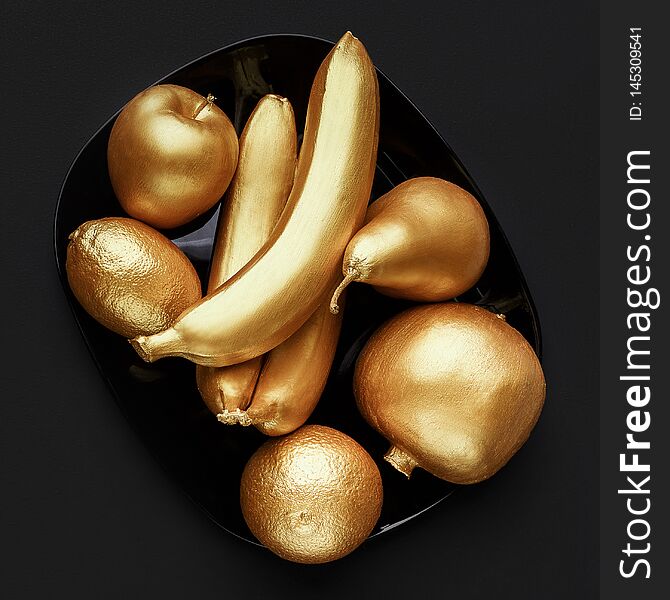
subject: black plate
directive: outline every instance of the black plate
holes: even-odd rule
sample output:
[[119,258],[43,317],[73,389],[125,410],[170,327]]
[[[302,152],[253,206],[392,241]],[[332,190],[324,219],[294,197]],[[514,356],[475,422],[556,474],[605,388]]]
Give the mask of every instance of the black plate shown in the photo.
[[[193,501],[225,530],[255,543],[239,510],[239,480],[247,459],[266,438],[254,429],[222,426],[204,407],[194,383],[194,366],[185,360],[165,359],[153,365],[142,363],[125,339],[102,328],[81,309],[68,287],[65,271],[67,235],[86,220],[124,215],[112,191],[107,171],[106,148],[115,115],[85,145],[72,165],[61,190],[55,217],[55,250],[59,274],[77,322],[94,359],[124,414],[153,454]],[[492,257],[478,285],[457,300],[480,304],[507,315],[508,322],[519,330],[540,354],[540,330],[536,313],[517,261],[491,210],[458,158],[422,114],[383,74],[378,72],[381,98],[381,123],[378,165],[373,192],[374,199],[408,178],[427,175],[445,178],[472,192],[480,201],[490,222]],[[409,481],[381,459],[389,444],[363,421],[357,411],[351,388],[354,359],[369,336],[383,321],[414,303],[386,298],[365,285],[355,284],[350,287],[339,346],[326,390],[309,422],[332,426],[352,436],[369,451],[382,472],[385,496],[382,514],[373,536],[405,522],[448,496],[457,487],[417,469]],[[269,35],[238,42],[190,63],[158,82],[184,85],[204,95],[212,91],[239,131],[260,97],[269,92],[281,94],[292,102],[300,132],[303,126],[307,102],[314,74],[333,43],[311,37],[292,35]],[[182,229],[166,232],[192,259],[202,280],[206,280],[217,214],[212,211]]]

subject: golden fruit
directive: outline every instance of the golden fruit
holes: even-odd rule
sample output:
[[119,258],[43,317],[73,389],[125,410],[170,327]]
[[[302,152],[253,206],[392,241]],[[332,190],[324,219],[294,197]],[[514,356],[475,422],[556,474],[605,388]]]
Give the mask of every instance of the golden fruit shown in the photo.
[[418,301],[431,302],[451,299],[468,290],[477,282],[487,264],[489,253],[489,227],[484,211],[473,196],[458,186],[442,179],[431,177],[418,177],[403,182],[371,204],[367,212],[364,226],[352,237],[345,251],[342,269],[345,278],[336,291],[331,302],[331,312],[338,312],[337,301],[340,292],[350,283],[356,281],[371,284],[380,292],[389,296]]
[[[240,150],[237,170],[225,197],[217,227],[216,242],[210,266],[208,293],[213,292],[246,265],[269,238],[286,203],[293,183],[297,150],[297,136],[293,108],[288,100],[273,94],[262,97],[248,120],[240,138]],[[196,373],[197,385],[204,402],[214,414],[245,409],[248,405],[262,366],[262,355],[247,361],[225,367],[208,367],[197,364]]]
[[214,96],[205,97],[187,88],[176,85],[156,85],[136,95],[124,108],[115,121],[108,143],[108,168],[113,189],[123,209],[131,216],[158,228],[173,228],[186,223],[208,210],[222,197],[235,171],[238,155],[238,142],[236,133],[226,114],[213,103]]
[[181,312],[201,297],[201,287],[197,273],[187,257],[168,239],[148,225],[130,218],[105,218],[83,223],[70,235],[67,249],[66,270],[69,284],[76,298],[87,312],[102,325],[127,338],[142,334],[149,335],[170,325]]
[[309,418],[319,401],[326,384],[336,350],[342,323],[341,317],[330,313],[328,303],[324,302],[300,329],[284,342],[268,353],[247,411],[253,425],[262,432],[272,436],[283,435],[297,429]]
[[269,240],[248,264],[232,278],[184,313],[171,328],[152,336],[140,336],[132,342],[139,355],[149,363],[168,356],[179,356],[206,366],[224,366],[244,361],[271,350],[299,329],[316,310],[340,269],[342,254],[351,237],[363,222],[375,173],[379,122],[379,93],[375,68],[362,43],[348,32],[338,42],[319,67],[310,93],[303,139],[292,190],[286,206]]
[[482,308],[462,303],[444,303],[415,307],[394,317],[373,334],[358,358],[354,377],[354,391],[360,411],[368,423],[388,439],[392,445],[385,459],[408,476],[416,465],[445,480],[461,484],[474,483],[490,477],[508,461],[527,439],[541,412],[545,395],[545,380],[538,358],[525,338],[501,318]]
[[[271,436],[283,435],[293,431],[305,423],[315,408],[326,385],[337,346],[342,322],[341,315],[330,314],[329,305],[325,300],[304,325],[284,342],[264,355],[263,365],[248,406],[220,412],[217,417],[220,422],[231,425],[254,425],[259,431]],[[230,369],[249,364],[247,362],[222,369]]]
[[349,436],[331,428],[318,425],[307,425],[287,436],[270,440],[260,447],[247,463],[242,476],[240,497],[243,516],[253,534],[272,551],[285,559],[302,563],[322,563],[332,561],[349,554],[365,540],[374,527],[380,515],[383,496],[381,477],[376,464],[365,450]]

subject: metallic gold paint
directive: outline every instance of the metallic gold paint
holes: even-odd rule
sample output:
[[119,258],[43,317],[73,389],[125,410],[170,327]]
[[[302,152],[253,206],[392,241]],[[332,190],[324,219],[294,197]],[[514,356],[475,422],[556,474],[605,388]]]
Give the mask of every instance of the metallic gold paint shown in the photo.
[[366,451],[350,437],[334,429],[317,425],[307,425],[287,436],[269,440],[251,457],[242,474],[240,499],[243,516],[253,534],[273,552],[281,557],[295,562],[315,564],[336,560],[350,553],[364,541],[373,529],[380,515],[383,497],[381,476],[375,463]]
[[[277,95],[266,95],[259,102],[248,120],[240,139],[240,150],[237,170],[225,197],[218,224],[216,242],[210,268],[208,292],[214,291],[247,264],[270,237],[289,196],[293,182],[297,152],[297,135],[293,110],[289,101]],[[204,402],[214,414],[247,408],[262,366],[262,356],[238,364],[222,367],[196,366],[197,385]]]
[[180,356],[205,366],[221,366],[238,363],[260,355],[279,345],[304,324],[318,306],[340,264],[345,247],[364,219],[375,170],[379,123],[379,93],[375,69],[363,45],[348,32],[341,39],[325,59],[317,72],[310,96],[303,139],[293,188],[286,207],[269,241],[250,263],[216,291],[183,313],[173,327],[153,336],[141,336],[131,341],[142,359],[150,362],[166,356]]
[[214,205],[224,193],[235,171],[238,155],[237,135],[226,114],[214,104],[212,95],[206,98],[187,88],[175,85],[159,85],[148,88],[133,98],[124,108],[117,118],[111,131],[107,153],[109,173],[113,189],[122,207],[129,215],[158,228],[173,228],[191,221]]
[[252,423],[260,431],[271,436],[283,435],[293,431],[305,423],[317,405],[327,381],[338,342],[342,320],[341,316],[331,314],[327,302],[324,302],[300,329],[284,342],[272,350],[267,355],[250,404],[246,412]]
[[66,270],[69,284],[77,300],[92,317],[109,329],[125,337],[132,337],[140,334],[149,335],[170,326],[183,310],[201,298],[201,289],[198,275],[187,257],[171,241],[149,226],[136,220],[127,218],[105,218],[83,223],[69,237],[66,261]]
[[364,226],[355,234],[345,250],[342,270],[345,279],[331,300],[331,311],[336,312],[339,293],[351,282],[360,281],[373,285],[378,291],[389,296],[424,302],[432,302],[450,299],[466,291],[476,283],[485,268],[489,254],[489,227],[482,208],[473,196],[454,184],[435,177],[420,177],[405,181],[371,204],[368,209]]
[[375,332],[362,351],[357,361],[354,378],[354,391],[360,411],[369,424],[389,440],[393,446],[385,458],[408,477],[416,465],[445,480],[461,484],[475,483],[488,478],[506,464],[527,439],[541,412],[545,395],[545,380],[538,358],[523,336],[503,320],[483,308],[461,303],[443,303],[416,307],[397,315]]

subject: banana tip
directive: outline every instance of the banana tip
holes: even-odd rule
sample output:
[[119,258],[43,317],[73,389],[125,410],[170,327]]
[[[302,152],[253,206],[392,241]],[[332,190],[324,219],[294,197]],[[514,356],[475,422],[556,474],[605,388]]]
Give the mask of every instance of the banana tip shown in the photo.
[[351,33],[351,31],[346,31],[344,35],[341,37],[336,45],[337,48],[343,48],[351,44],[361,44],[360,40]]
[[254,423],[245,410],[237,409],[230,411],[226,409],[215,416],[220,423],[228,425],[234,425],[238,424],[244,426],[249,426]]
[[272,93],[274,94],[267,94],[266,96],[267,98],[284,104],[289,102],[289,101],[286,97],[276,94]]
[[143,360],[148,363],[152,362],[152,358],[149,352],[146,347],[147,336],[142,335],[135,338],[128,340],[132,347]]

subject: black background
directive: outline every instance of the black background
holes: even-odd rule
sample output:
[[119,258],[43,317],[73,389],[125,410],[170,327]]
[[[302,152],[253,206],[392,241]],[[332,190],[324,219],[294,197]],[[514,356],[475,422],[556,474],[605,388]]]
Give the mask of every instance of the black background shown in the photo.
[[[71,598],[209,597],[258,598],[421,597],[552,599],[596,597],[598,584],[598,226],[598,3],[561,2],[197,2],[151,2],[137,3],[37,2],[0,8],[1,41],[2,305],[3,388],[0,397],[0,499],[1,579],[10,599],[65,595]],[[521,262],[542,321],[548,394],[543,415],[530,440],[506,468],[488,482],[459,490],[435,510],[371,542],[337,563],[312,567],[290,564],[222,532],[194,507],[150,457],[123,418],[89,356],[59,286],[52,249],[52,219],[60,184],[78,150],[104,121],[139,90],[193,58],[244,37],[273,32],[309,33],[335,40],[348,28],[361,38],[376,63],[427,115],[461,158],[492,206]]]

